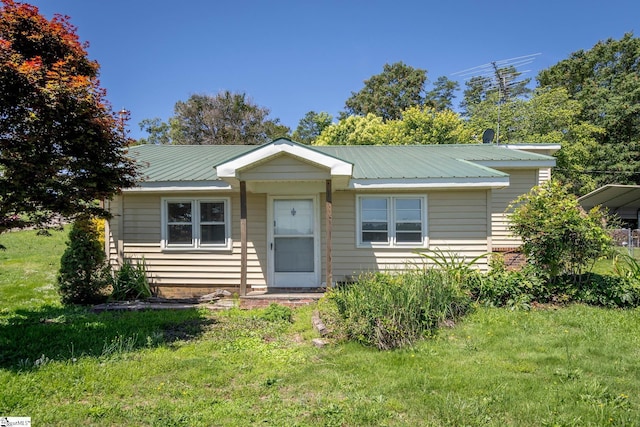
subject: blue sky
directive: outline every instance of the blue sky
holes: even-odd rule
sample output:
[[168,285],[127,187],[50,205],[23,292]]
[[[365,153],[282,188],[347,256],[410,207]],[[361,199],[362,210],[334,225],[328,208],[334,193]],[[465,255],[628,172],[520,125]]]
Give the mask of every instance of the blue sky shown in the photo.
[[574,51],[590,48],[600,40],[619,39],[628,31],[640,38],[640,0],[535,0],[497,1],[493,0],[405,1],[282,1],[237,0],[231,1],[181,0],[31,0],[46,17],[58,13],[70,16],[81,39],[90,43],[89,56],[101,64],[101,83],[114,110],[131,110],[130,137],[146,136],[137,125],[142,119],[158,117],[166,121],[173,113],[174,104],[196,93],[213,95],[223,90],[246,93],[255,103],[271,110],[270,118],[277,118],[293,130],[307,111],[325,111],[336,117],[348,97],[362,88],[364,80],[382,71],[384,65],[401,61],[415,68],[426,69],[431,83],[442,75],[457,80],[456,72],[491,62],[537,53],[535,60],[524,68],[532,71],[526,76],[535,78],[537,72],[565,59]]

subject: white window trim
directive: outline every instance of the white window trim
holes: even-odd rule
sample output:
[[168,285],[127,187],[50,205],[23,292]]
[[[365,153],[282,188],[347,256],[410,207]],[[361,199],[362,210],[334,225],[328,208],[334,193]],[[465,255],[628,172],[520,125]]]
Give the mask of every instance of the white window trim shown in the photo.
[[[231,200],[227,197],[219,197],[211,198],[207,197],[201,198],[179,197],[169,197],[161,199],[161,247],[163,251],[226,251],[231,250],[232,246],[231,231]],[[201,235],[200,216],[200,204],[204,202],[224,202],[224,210],[225,242],[221,244],[200,244]],[[191,203],[192,207],[192,244],[168,244],[168,204],[171,203]]]
[[[405,195],[373,194],[368,195],[356,195],[356,248],[428,248],[427,195],[417,195],[409,194]],[[395,219],[395,199],[420,199],[422,206],[421,214],[422,228],[422,242],[396,242]],[[361,206],[361,199],[387,199],[388,236],[389,242],[362,242],[362,235]]]

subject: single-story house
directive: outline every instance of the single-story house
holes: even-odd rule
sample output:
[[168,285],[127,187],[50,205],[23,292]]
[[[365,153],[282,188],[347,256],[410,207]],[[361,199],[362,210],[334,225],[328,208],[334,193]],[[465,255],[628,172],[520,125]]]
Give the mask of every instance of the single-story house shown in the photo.
[[[284,138],[259,146],[211,146],[143,145],[130,147],[128,154],[138,162],[144,179],[105,204],[113,216],[106,226],[106,249],[111,263],[117,266],[126,258],[144,259],[150,279],[162,295],[169,297],[199,296],[222,288],[243,295],[250,291],[286,288],[321,288],[333,283],[350,280],[363,272],[400,270],[411,264],[425,262],[418,252],[430,250],[446,251],[470,259],[487,252],[508,250],[520,244],[508,231],[505,209],[513,199],[550,177],[558,144],[500,145],[483,144],[391,146],[306,146]],[[487,269],[485,260],[478,267]]]

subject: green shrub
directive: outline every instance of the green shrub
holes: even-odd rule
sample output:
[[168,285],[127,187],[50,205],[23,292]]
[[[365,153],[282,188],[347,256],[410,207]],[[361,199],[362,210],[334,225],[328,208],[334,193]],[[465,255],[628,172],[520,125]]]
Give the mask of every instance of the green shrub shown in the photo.
[[500,262],[492,262],[492,268],[486,275],[479,275],[468,281],[469,290],[475,299],[482,304],[492,306],[504,306],[514,308],[530,308],[531,302],[548,303],[562,303],[577,302],[592,305],[615,308],[636,307],[640,305],[640,264],[630,256],[628,260],[623,258],[617,260],[616,275],[605,275],[589,273],[579,275],[569,274],[557,276],[552,280],[545,274],[540,273],[533,265],[527,265],[521,270],[506,270]]
[[586,212],[580,206],[575,196],[569,193],[567,189],[554,181],[549,181],[534,188],[528,193],[519,197],[509,207],[511,224],[510,229],[517,236],[521,238],[523,243],[521,247],[529,262],[536,266],[540,273],[545,272],[551,281],[561,275],[566,274],[577,279],[599,258],[610,253],[612,246],[612,239],[607,231],[606,225],[609,218],[598,207]]
[[293,312],[291,308],[286,306],[281,305],[276,303],[271,303],[263,312],[260,317],[265,320],[272,322],[292,322],[293,316]]
[[573,300],[587,304],[615,308],[627,308],[640,306],[640,263],[633,257],[623,254],[617,254],[613,259],[613,274],[600,274],[590,273],[577,276],[561,276],[556,286],[556,292],[562,292],[567,295]]
[[58,291],[64,304],[92,304],[103,302],[106,298],[106,290],[112,282],[111,272],[106,260],[106,256],[103,248],[99,241],[99,234],[94,224],[89,218],[77,220],[73,225],[70,232],[67,247],[61,258],[61,265],[57,279]]
[[580,279],[577,284],[574,277],[566,276],[561,277],[556,286],[556,294],[562,293],[570,300],[586,304],[611,308],[625,308],[638,307],[640,304],[640,286],[637,280],[617,275],[585,274]]
[[142,299],[150,297],[152,293],[148,279],[146,265],[144,259],[140,260],[136,260],[135,264],[129,258],[124,258],[121,268],[117,272],[113,284],[113,290],[110,297],[113,300],[121,301]]
[[493,256],[490,264],[491,270],[487,273],[470,276],[467,285],[474,299],[483,305],[500,307],[504,306],[516,309],[528,309],[532,301],[546,301],[549,297],[545,282],[540,276],[536,268],[532,265],[525,265],[521,270],[507,270],[501,257]]
[[361,276],[357,282],[333,289],[328,296],[335,302],[349,338],[368,345],[372,345],[382,350],[397,348],[413,344],[419,339],[434,332],[440,323],[448,319],[456,319],[468,310],[470,303],[468,296],[461,291],[456,281],[444,271],[431,269],[427,270],[416,270],[400,274],[376,273]]

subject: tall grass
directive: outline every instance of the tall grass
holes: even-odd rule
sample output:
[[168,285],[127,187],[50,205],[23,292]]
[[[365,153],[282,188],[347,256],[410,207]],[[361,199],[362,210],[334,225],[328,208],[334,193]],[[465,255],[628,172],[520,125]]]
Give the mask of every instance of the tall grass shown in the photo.
[[414,269],[395,275],[384,273],[375,273],[361,276],[356,283],[343,286],[332,291],[328,297],[336,304],[348,336],[356,341],[385,350],[402,347],[413,344],[419,339],[433,333],[441,323],[448,319],[456,319],[467,311],[470,301],[462,291],[456,278],[444,271],[431,269],[427,270]]

